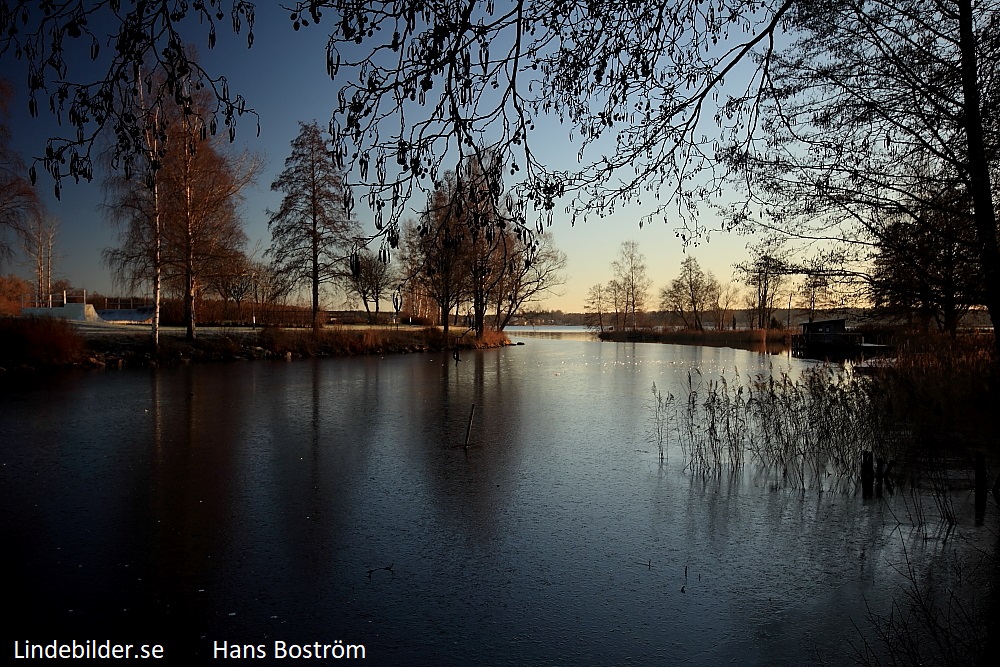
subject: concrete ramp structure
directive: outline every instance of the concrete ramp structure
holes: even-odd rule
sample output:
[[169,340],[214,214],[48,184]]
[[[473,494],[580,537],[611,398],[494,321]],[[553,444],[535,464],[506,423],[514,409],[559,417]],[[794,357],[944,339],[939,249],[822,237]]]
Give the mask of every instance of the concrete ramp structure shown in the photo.
[[92,304],[82,303],[68,303],[51,307],[28,307],[20,309],[23,316],[47,317],[54,317],[68,320],[77,321],[97,322],[101,320]]
[[147,324],[151,322],[153,314],[154,307],[151,305],[125,309],[110,309],[97,311],[97,315],[102,321],[120,324]]

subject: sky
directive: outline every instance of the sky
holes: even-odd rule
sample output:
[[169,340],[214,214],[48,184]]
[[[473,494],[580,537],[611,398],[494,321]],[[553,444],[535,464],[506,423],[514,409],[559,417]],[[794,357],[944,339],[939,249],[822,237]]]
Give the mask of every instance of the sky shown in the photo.
[[[277,209],[281,197],[269,187],[281,169],[301,122],[317,121],[324,127],[336,103],[337,84],[326,73],[325,47],[328,34],[323,23],[293,32],[287,12],[271,2],[258,4],[254,47],[247,49],[245,36],[233,34],[224,21],[215,49],[207,49],[204,29],[192,31],[192,41],[198,49],[201,63],[212,75],[225,74],[232,91],[243,95],[260,117],[260,137],[252,118],[241,118],[234,149],[252,151],[264,158],[264,167],[254,188],[246,192],[242,213],[251,248],[258,240],[263,248],[270,244],[266,209]],[[657,292],[676,276],[686,251],[669,222],[638,227],[643,210],[627,204],[605,219],[592,218],[574,226],[558,208],[550,230],[557,247],[567,254],[566,283],[537,307],[568,312],[581,312],[590,286],[611,279],[611,265],[623,240],[638,240],[654,288],[650,296],[654,306]],[[102,249],[116,245],[115,232],[100,209],[104,197],[98,172],[91,183],[64,180],[60,200],[54,198],[51,179],[40,168],[37,186],[49,213],[59,220],[55,277],[68,279],[75,287],[117,296],[109,271],[101,262]],[[24,65],[7,54],[0,58],[0,76],[12,82],[16,93],[7,122],[12,130],[14,147],[27,162],[44,151],[46,138],[62,133],[45,105],[38,119],[28,116]],[[704,269],[712,271],[722,283],[731,280],[733,263],[746,260],[749,237],[716,232],[696,248],[687,249]],[[540,131],[529,138],[539,159],[557,161],[576,152],[565,130],[558,132]],[[30,277],[30,268],[16,261],[0,268],[0,272]],[[366,231],[375,232],[370,214],[358,205],[358,217]],[[408,202],[414,218],[424,203],[422,197]],[[709,229],[719,226],[708,217],[700,221]]]

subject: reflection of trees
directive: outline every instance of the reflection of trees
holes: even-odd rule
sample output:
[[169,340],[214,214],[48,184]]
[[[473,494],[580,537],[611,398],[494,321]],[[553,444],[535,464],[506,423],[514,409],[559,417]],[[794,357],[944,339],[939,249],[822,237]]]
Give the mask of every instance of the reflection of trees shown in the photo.
[[[416,484],[429,486],[437,510],[466,527],[468,539],[490,539],[498,518],[497,513],[517,483],[516,473],[526,444],[521,431],[523,397],[510,360],[501,349],[465,352],[459,364],[447,357],[414,365],[410,396],[404,403],[403,422],[422,470],[411,479]],[[474,402],[476,409],[468,451],[463,445],[471,407]],[[431,396],[420,388],[432,386],[442,387],[438,397]]]
[[[356,521],[370,497],[361,491],[371,444],[377,441],[371,416],[385,387],[378,379],[378,363],[363,364],[364,374],[342,384],[342,373],[329,373],[330,362],[288,366],[197,367],[156,373],[148,434],[153,458],[149,491],[136,500],[150,542],[137,551],[150,554],[148,561],[152,574],[147,585],[161,609],[189,618],[186,622],[216,629],[251,627],[290,606],[319,604],[325,592],[322,583],[344,577],[331,571],[342,566],[343,554],[357,540]],[[237,617],[219,616],[222,609],[240,609]],[[284,593],[277,597],[259,597],[259,590]]]

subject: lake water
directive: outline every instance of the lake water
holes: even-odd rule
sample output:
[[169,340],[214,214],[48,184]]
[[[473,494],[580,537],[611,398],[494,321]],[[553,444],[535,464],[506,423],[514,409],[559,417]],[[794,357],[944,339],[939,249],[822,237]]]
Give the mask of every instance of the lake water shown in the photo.
[[[798,373],[811,362],[722,348],[600,343],[578,333],[554,338],[524,337],[525,346],[463,354],[458,364],[445,354],[235,364],[7,377],[0,382],[0,498],[8,577],[5,598],[16,619],[4,632],[21,641],[107,640],[160,644],[179,662],[208,661],[217,647],[251,644],[273,657],[274,643],[364,645],[367,661],[377,664],[439,665],[688,664],[844,664],[871,631],[866,610],[883,615],[904,594],[906,560],[941,590],[975,586],[976,550],[996,547],[996,516],[974,527],[971,494],[959,491],[952,499],[960,523],[948,532],[931,511],[921,527],[912,522],[914,493],[866,502],[853,484],[840,493],[794,490],[749,466],[739,475],[694,473],[672,439],[664,462],[649,439],[651,384],[680,395],[689,372]],[[463,447],[473,403],[469,450]]]

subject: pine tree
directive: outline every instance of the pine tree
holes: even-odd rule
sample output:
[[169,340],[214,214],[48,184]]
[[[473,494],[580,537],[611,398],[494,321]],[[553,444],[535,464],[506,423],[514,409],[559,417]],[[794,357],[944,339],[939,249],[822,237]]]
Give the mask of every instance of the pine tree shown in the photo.
[[285,193],[278,211],[269,211],[269,226],[272,237],[271,255],[277,268],[298,285],[310,285],[312,300],[312,318],[314,329],[321,328],[319,286],[350,276],[349,255],[356,239],[360,234],[360,225],[348,214],[346,203],[350,196],[345,189],[343,178],[330,154],[329,140],[315,123],[300,123],[300,134],[291,142],[292,152],[285,161],[285,167],[272,184],[271,189]]

